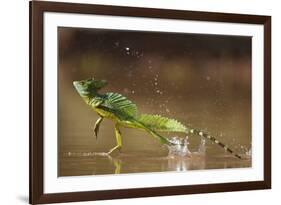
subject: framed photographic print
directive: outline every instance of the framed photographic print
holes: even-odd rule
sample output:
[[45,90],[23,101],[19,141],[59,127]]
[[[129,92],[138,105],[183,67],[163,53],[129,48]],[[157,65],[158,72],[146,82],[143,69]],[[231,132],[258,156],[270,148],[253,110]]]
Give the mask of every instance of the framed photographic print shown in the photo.
[[142,197],[262,189],[271,189],[271,16],[266,16],[126,7],[50,2],[30,1],[30,204]]

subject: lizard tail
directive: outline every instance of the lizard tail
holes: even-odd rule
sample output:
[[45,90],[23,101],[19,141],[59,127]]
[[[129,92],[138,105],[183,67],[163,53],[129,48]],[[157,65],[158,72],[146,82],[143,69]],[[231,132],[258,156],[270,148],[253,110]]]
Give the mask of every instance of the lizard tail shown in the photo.
[[[220,141],[216,139],[216,138],[205,133],[199,130],[194,129],[190,129],[189,132],[186,132],[187,134],[190,133],[204,137],[204,138],[209,140],[213,142],[228,152],[234,156],[239,159],[243,159],[242,158],[239,154],[236,153],[226,145]],[[156,132],[152,130],[148,129],[147,130],[148,132],[155,137],[160,139],[160,140],[163,144],[172,145],[178,145],[174,143],[167,138],[162,136]]]
[[214,137],[207,134],[200,130],[189,128],[184,125],[180,122],[174,119],[172,119],[160,116],[161,115],[155,115],[143,114],[139,116],[138,120],[147,131],[155,137],[159,138],[163,143],[171,145],[176,145],[168,139],[158,134],[157,132],[179,132],[189,134],[193,134],[204,137],[205,138],[213,142],[222,148],[236,157],[240,159],[242,159],[242,157],[236,153],[226,145],[218,140]]
[[193,134],[198,135],[213,142],[231,154],[240,159],[242,159],[242,157],[238,154],[236,153],[226,145],[218,140],[214,137],[207,134],[202,131],[195,129],[189,129],[186,133],[188,134],[189,133]]

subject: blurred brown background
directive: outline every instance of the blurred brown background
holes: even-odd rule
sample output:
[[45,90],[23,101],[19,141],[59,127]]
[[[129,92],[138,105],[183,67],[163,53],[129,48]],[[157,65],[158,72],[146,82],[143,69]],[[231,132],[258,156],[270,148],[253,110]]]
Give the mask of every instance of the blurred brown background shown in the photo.
[[[58,27],[59,51],[59,105],[59,175],[75,175],[112,173],[112,167],[102,161],[89,158],[65,157],[65,153],[105,152],[115,145],[115,139],[112,121],[106,120],[101,124],[98,141],[93,136],[93,126],[98,116],[82,100],[73,87],[72,82],[92,77],[107,80],[109,85],[100,92],[117,92],[127,97],[137,104],[140,113],[158,114],[180,120],[183,124],[196,127],[208,132],[224,142],[240,153],[245,153],[251,146],[251,37],[208,35],[131,31],[92,29],[69,28]],[[122,153],[141,153],[157,157],[167,156],[167,151],[156,139],[143,132],[131,129],[122,129],[123,137]],[[133,169],[130,164],[135,160],[133,157],[131,162],[123,168],[124,173],[151,171],[164,171],[168,169],[163,167],[163,162],[153,161],[153,166],[149,165],[140,167],[135,163]],[[207,156],[218,156],[225,153],[220,148],[207,142]],[[215,165],[217,160],[205,159],[203,168],[221,168],[222,164]],[[199,142],[199,137],[190,137],[190,150],[196,150]],[[236,164],[230,167],[242,167],[246,164]],[[175,136],[175,133],[168,133],[168,136]],[[224,163],[229,162],[226,157]]]

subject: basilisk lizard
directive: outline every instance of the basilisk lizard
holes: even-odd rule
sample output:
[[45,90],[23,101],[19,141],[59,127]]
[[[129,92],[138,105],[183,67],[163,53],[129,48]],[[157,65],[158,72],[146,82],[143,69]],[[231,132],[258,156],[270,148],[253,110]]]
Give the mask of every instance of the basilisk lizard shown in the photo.
[[171,145],[175,145],[172,141],[165,137],[159,134],[159,132],[178,132],[182,133],[191,134],[203,137],[213,142],[221,147],[236,157],[241,159],[241,156],[235,153],[227,146],[223,143],[218,140],[214,137],[200,130],[186,126],[174,119],[170,119],[159,115],[141,114],[138,113],[136,104],[135,104],[120,94],[116,93],[109,92],[104,94],[97,92],[108,83],[104,80],[97,80],[92,78],[92,79],[83,80],[79,81],[74,81],[73,84],[79,94],[83,99],[99,116],[99,117],[95,124],[94,129],[94,136],[98,137],[99,128],[104,118],[107,118],[113,120],[115,124],[115,133],[117,144],[116,146],[109,150],[108,154],[110,154],[116,150],[120,150],[122,146],[122,136],[120,131],[120,127],[133,128],[139,129],[145,131],[154,137],[158,139],[164,144]]

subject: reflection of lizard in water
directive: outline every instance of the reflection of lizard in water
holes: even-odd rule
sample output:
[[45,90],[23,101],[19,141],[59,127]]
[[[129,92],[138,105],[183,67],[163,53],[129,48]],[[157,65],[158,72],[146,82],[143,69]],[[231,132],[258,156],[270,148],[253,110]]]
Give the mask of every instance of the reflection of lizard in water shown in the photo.
[[114,173],[115,174],[120,174],[121,172],[121,167],[122,163],[121,160],[114,158],[113,158],[109,155],[108,154],[110,161],[114,162],[113,163],[115,168]]
[[115,166],[115,170],[114,173],[116,174],[120,174],[121,172],[121,162],[122,161],[118,160],[113,159],[113,162]]
[[114,173],[115,174],[120,174],[121,172],[121,165],[122,163],[120,159],[114,158],[107,154],[103,155],[101,155],[106,157],[110,160],[109,161],[113,163],[115,168]]
[[88,80],[74,81],[73,84],[77,91],[87,104],[93,108],[93,110],[97,112],[100,117],[97,121],[94,128],[94,132],[96,137],[97,137],[100,125],[104,117],[113,120],[115,123],[115,132],[117,143],[117,145],[111,149],[108,153],[109,154],[116,150],[120,150],[122,146],[122,136],[120,131],[120,127],[134,128],[143,130],[159,140],[164,144],[171,145],[175,145],[172,141],[165,137],[159,134],[159,132],[178,132],[200,136],[210,140],[238,158],[241,159],[241,156],[235,153],[227,146],[218,140],[214,137],[207,134],[200,130],[185,126],[181,123],[176,120],[163,117],[159,115],[139,114],[137,110],[137,106],[125,97],[120,94],[111,92],[103,94],[98,93],[99,90],[105,86],[106,86],[107,82],[103,80],[87,79]]

